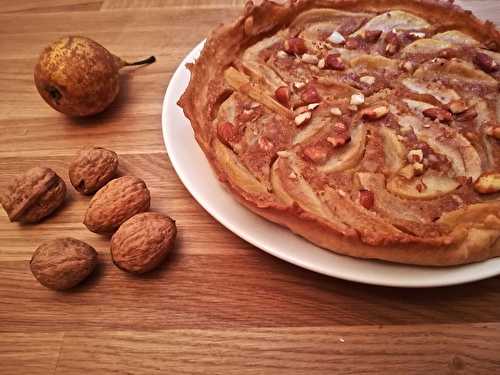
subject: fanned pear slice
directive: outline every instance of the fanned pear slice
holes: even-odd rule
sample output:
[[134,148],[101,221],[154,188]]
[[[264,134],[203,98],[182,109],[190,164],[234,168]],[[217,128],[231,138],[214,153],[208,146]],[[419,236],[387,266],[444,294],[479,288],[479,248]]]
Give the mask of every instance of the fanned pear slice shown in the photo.
[[362,123],[353,128],[351,134],[351,140],[347,145],[337,148],[331,158],[323,165],[318,168],[319,172],[328,173],[342,171],[354,167],[358,163],[362,156],[365,148],[366,140],[366,125]]
[[418,94],[427,94],[433,96],[437,100],[443,104],[448,104],[455,100],[459,100],[460,97],[455,90],[449,88],[442,84],[436,82],[428,81],[422,81],[418,79],[412,78],[407,78],[402,80],[402,84],[409,90]]
[[409,55],[422,54],[430,55],[434,55],[440,51],[449,48],[453,47],[453,44],[443,40],[440,40],[425,38],[423,39],[419,39],[403,48],[402,53],[403,58],[407,58]]
[[437,78],[441,79],[444,77],[450,80],[454,79],[461,81],[484,84],[484,85],[497,87],[498,83],[494,78],[480,70],[470,63],[460,59],[454,58],[450,60],[442,59],[431,60],[424,63],[414,72],[414,77],[424,80],[430,80],[433,78]]
[[379,15],[373,18],[357,31],[351,35],[355,36],[360,35],[365,31],[370,30],[380,30],[384,32],[392,31],[392,29],[405,30],[420,29],[430,27],[429,23],[423,19],[406,12],[397,10],[393,10]]
[[391,173],[395,173],[403,167],[403,163],[405,158],[406,150],[405,146],[398,140],[396,133],[392,130],[386,127],[381,127],[379,131],[382,137],[384,146],[385,161],[385,165],[387,172]]
[[433,199],[449,193],[459,187],[460,185],[456,180],[446,176],[441,176],[430,170],[419,178],[413,178],[409,180],[401,176],[396,175],[389,180],[387,184],[387,190],[401,197],[409,199]]
[[264,39],[250,47],[245,51],[242,57],[242,65],[254,80],[261,82],[265,82],[271,92],[274,92],[279,86],[287,86],[282,79],[259,57],[259,53],[264,50],[281,41],[283,39],[278,35],[274,35],[274,36]]
[[436,34],[432,37],[432,39],[441,41],[449,43],[468,46],[472,47],[476,47],[480,46],[480,42],[475,39],[469,35],[457,30],[449,30],[444,32]]
[[233,89],[238,91],[247,95],[256,101],[262,104],[271,110],[276,112],[282,115],[286,118],[292,118],[293,114],[292,111],[286,108],[271,97],[260,87],[255,83],[251,82],[248,76],[238,71],[232,67],[229,67],[224,73],[225,80]]

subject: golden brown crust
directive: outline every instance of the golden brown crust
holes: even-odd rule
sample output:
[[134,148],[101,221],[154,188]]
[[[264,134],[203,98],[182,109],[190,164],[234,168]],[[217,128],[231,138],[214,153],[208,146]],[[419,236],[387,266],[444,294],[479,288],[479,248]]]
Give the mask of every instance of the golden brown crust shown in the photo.
[[[232,24],[219,27],[211,34],[197,62],[189,65],[192,80],[178,103],[190,120],[197,140],[220,180],[225,183],[242,204],[267,219],[289,228],[294,232],[320,246],[342,254],[363,258],[371,258],[403,263],[439,266],[462,264],[479,261],[500,255],[500,220],[490,211],[471,209],[461,219],[451,215],[455,221],[447,223],[443,216],[438,223],[424,221],[417,223],[399,217],[396,227],[387,226],[386,234],[381,227],[380,234],[373,231],[381,221],[370,211],[338,196],[334,188],[332,194],[325,193],[317,197],[319,202],[303,201],[290,197],[287,192],[296,188],[301,195],[311,182],[303,181],[302,186],[288,186],[283,188],[283,194],[279,194],[275,183],[271,189],[261,182],[261,176],[252,171],[253,165],[241,161],[231,149],[217,139],[214,124],[220,105],[230,97],[233,88],[224,79],[224,72],[232,65],[239,66],[241,53],[250,46],[288,26],[297,16],[308,10],[318,8],[331,8],[348,12],[379,13],[391,10],[401,10],[423,18],[433,26],[435,32],[457,30],[469,35],[492,51],[500,51],[500,34],[491,22],[483,22],[471,14],[448,1],[416,0],[402,2],[398,0],[383,0],[375,2],[368,0],[318,0],[314,1],[294,1],[281,5],[266,0],[258,5],[247,3],[243,15]],[[435,201],[444,212],[460,212],[459,205],[452,200],[470,199],[465,192],[456,198],[446,194]],[[365,155],[375,143],[372,135],[361,163],[376,172],[379,167]],[[469,158],[463,173],[477,178],[475,169],[479,159]],[[448,228],[448,232],[429,237],[421,235],[429,228]],[[256,87],[264,95],[271,95],[270,88],[263,82],[255,82]],[[345,217],[337,217],[343,211],[354,210],[353,218],[346,222]],[[315,214],[309,209],[316,205],[328,211]],[[391,135],[384,134],[378,143],[391,142]],[[297,167],[290,160],[287,171],[292,175]],[[337,190],[342,183],[341,179],[334,181]],[[332,178],[344,178],[338,172]],[[468,202],[472,208],[475,201],[471,198]],[[336,90],[340,90],[339,82],[331,83],[336,85]],[[291,182],[301,185],[300,178]],[[273,172],[269,171],[269,179],[273,180]],[[423,134],[435,135],[424,129]],[[434,146],[439,149],[440,143],[435,141]],[[385,96],[377,94],[377,101]],[[426,203],[419,203],[422,208]],[[389,95],[385,100],[394,97]],[[432,175],[429,181],[434,182]]]

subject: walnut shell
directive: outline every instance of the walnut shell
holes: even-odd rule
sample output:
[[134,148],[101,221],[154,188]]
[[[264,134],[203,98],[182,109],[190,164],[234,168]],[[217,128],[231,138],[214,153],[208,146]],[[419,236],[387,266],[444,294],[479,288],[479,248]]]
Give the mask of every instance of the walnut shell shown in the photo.
[[4,209],[7,213],[11,222],[33,223],[38,222],[52,213],[63,203],[66,192],[66,186],[63,180],[50,168],[35,167],[30,169],[23,174],[16,176],[13,181],[0,196],[0,201]]
[[55,239],[41,244],[35,251],[30,262],[31,271],[35,277],[41,284],[50,289],[61,290],[72,288],[81,282],[91,274],[97,263],[97,253],[94,248],[84,242],[69,237]]
[[136,214],[148,210],[150,205],[150,194],[143,180],[132,176],[124,176],[119,178],[112,180],[97,192],[91,200],[84,219],[84,223],[90,231],[97,233],[110,233],[115,231],[125,221]]
[[176,222],[166,215],[151,213],[142,213],[134,216],[121,225],[117,232],[112,236],[111,243],[111,253],[114,264],[118,267],[126,271],[134,273],[143,273],[151,270],[158,266],[165,258],[174,245],[177,232],[175,223]]
[[92,194],[97,191],[113,178],[118,167],[118,157],[115,152],[99,147],[88,147],[79,151],[75,159],[70,163],[69,170],[69,177],[72,184],[76,190],[83,194]]

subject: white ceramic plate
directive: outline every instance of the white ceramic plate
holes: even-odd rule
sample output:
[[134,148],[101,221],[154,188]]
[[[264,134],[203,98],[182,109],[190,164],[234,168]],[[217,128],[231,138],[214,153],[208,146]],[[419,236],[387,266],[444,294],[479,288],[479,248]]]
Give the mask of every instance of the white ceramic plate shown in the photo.
[[301,267],[330,276],[353,281],[371,284],[402,287],[427,287],[451,285],[479,280],[500,274],[500,258],[494,259],[480,263],[456,267],[440,268],[409,266],[370,260],[365,260],[342,256],[320,248],[295,235],[288,230],[270,222],[254,214],[239,204],[223,187],[217,179],[203,153],[196,142],[190,124],[176,103],[188,84],[190,73],[185,67],[185,63],[192,62],[198,56],[203,46],[203,42],[194,48],[182,62],[171,79],[164,99],[162,115],[163,138],[172,164],[183,183],[196,200],[219,222],[240,237],[259,248],[277,257]]

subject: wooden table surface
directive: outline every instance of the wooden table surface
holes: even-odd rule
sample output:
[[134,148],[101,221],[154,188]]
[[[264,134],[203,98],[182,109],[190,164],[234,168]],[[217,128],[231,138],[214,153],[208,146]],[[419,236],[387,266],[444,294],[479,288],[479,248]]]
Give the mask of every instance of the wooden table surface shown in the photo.
[[[162,140],[160,118],[162,99],[171,75],[185,54],[219,23],[229,21],[241,11],[241,1],[226,0],[22,0],[0,0],[0,188],[6,185],[13,175],[37,164],[53,168],[68,183],[68,198],[64,208],[43,223],[27,226],[9,223],[3,210],[0,214],[0,374],[326,374],[337,373],[360,374],[376,373],[415,374],[500,374],[500,277],[462,286],[421,290],[399,289],[361,285],[319,275],[285,263],[249,245],[221,226],[197,204],[180,182],[167,157]],[[114,149],[120,156],[120,171],[144,178],[152,193],[152,210],[168,214],[177,220],[179,231],[178,246],[163,267],[143,277],[130,276],[111,265],[108,238],[89,233],[81,222],[90,198],[77,194],[68,182],[67,171],[69,159],[86,143]],[[158,62],[124,76],[122,93],[109,111],[89,120],[72,120],[52,110],[40,99],[32,81],[32,70],[40,50],[51,41],[66,34],[81,34],[96,39],[116,54],[130,59],[156,55]],[[71,236],[88,242],[99,251],[99,269],[89,280],[69,293],[54,292],[39,285],[29,271],[29,260],[38,243],[60,236]],[[479,15],[500,23],[499,0],[471,0],[461,2]]]

